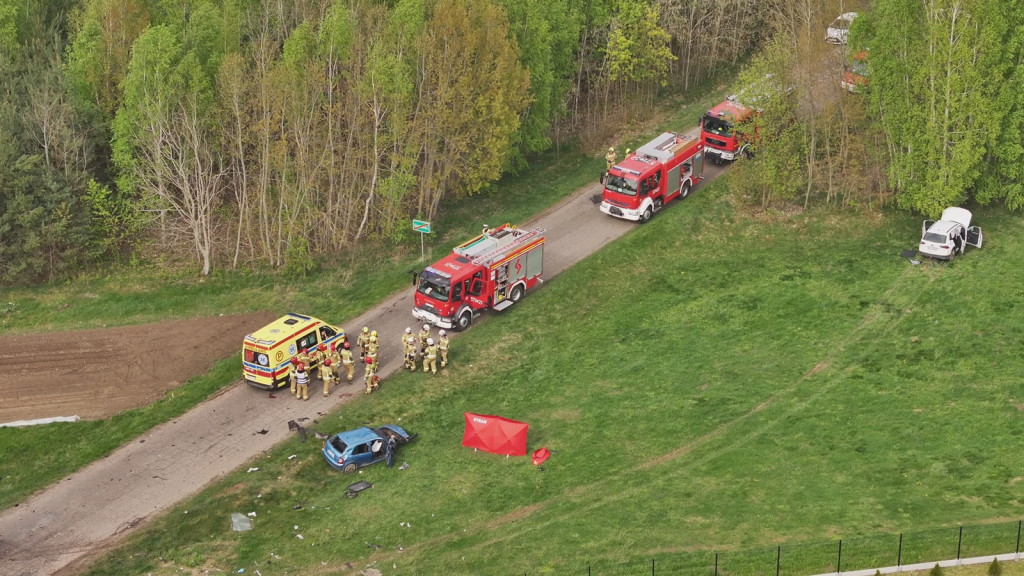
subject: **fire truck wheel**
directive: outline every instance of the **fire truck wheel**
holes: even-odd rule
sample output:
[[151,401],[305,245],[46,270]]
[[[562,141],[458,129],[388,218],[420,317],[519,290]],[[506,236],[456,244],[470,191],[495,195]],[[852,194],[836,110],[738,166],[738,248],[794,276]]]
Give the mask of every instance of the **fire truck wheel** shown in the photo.
[[456,327],[460,331],[466,330],[470,326],[472,322],[472,313],[467,310],[461,314],[458,318]]
[[521,285],[515,285],[512,289],[508,298],[514,303],[518,302],[522,298],[523,294],[523,289]]
[[356,471],[358,467],[355,463],[351,463],[343,467],[342,472],[346,474],[350,474]]
[[664,201],[663,203],[663,198],[659,197],[654,200],[654,208],[656,211],[661,209],[663,207]]
[[643,213],[640,218],[640,223],[645,223],[651,220],[652,214],[652,210],[649,206]]
[[680,199],[685,199],[689,196],[691,189],[690,183],[686,181],[683,185],[680,192]]

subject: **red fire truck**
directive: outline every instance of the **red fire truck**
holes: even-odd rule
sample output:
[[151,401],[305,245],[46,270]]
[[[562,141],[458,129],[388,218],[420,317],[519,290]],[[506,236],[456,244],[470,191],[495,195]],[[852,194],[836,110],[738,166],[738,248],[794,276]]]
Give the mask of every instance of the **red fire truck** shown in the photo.
[[849,92],[854,93],[869,84],[869,75],[867,63],[868,51],[861,51],[851,55],[848,61],[843,67],[841,75],[841,86]]
[[634,221],[647,222],[655,212],[676,197],[686,198],[702,176],[704,144],[698,135],[681,135],[671,132],[666,132],[639,148],[631,155],[611,168],[605,178],[602,202],[599,209],[606,214]]
[[736,126],[751,117],[756,111],[741,104],[736,95],[731,95],[725,100],[708,111],[701,119],[701,136],[705,143],[707,155],[711,157],[716,164],[726,161],[733,161],[748,148],[749,142],[745,135],[737,130]]
[[476,315],[489,308],[500,311],[519,301],[526,291],[542,281],[545,230],[538,228],[527,231],[506,224],[493,229],[485,229],[483,233],[453,249],[453,253],[423,270],[414,297],[413,315],[418,319],[443,328],[465,330]]

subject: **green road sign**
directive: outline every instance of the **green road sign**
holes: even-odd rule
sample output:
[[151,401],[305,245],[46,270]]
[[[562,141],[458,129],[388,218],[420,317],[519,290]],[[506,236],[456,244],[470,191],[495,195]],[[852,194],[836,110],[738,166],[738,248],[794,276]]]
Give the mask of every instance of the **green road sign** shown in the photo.
[[431,233],[431,225],[429,221],[424,221],[413,219],[413,231],[424,233]]

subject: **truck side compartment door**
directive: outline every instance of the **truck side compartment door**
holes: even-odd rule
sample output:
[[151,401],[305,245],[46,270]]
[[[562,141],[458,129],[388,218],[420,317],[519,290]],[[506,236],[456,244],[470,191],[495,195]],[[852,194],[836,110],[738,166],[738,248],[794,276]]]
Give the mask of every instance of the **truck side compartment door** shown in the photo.
[[967,244],[978,248],[982,248],[983,237],[981,228],[978,226],[971,226],[967,231],[967,238],[966,242]]

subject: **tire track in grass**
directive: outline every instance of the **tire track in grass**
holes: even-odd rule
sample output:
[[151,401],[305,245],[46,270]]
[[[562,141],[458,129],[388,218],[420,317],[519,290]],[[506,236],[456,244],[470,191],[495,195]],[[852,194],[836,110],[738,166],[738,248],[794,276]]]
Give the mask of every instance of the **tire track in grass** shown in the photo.
[[[649,470],[686,456],[722,437],[749,419],[775,405],[787,395],[792,394],[808,379],[831,368],[835,360],[846,352],[850,346],[862,341],[868,335],[889,334],[907,315],[901,312],[918,299],[926,289],[915,284],[905,305],[897,307],[891,305],[892,298],[904,290],[909,279],[918,280],[921,275],[911,274],[915,267],[907,267],[872,306],[858,324],[851,329],[832,350],[794,381],[792,385],[777,391],[744,413],[674,450],[643,462],[638,465],[584,484],[574,486],[555,496],[517,509],[492,519],[465,526],[467,532],[443,534],[416,544],[405,546],[406,553],[456,540],[468,533],[478,535],[482,532],[497,530],[521,521],[569,498],[585,497],[595,494],[609,494],[571,512],[576,515],[636,497],[639,488],[623,489],[624,479],[638,470]],[[694,462],[694,467],[704,464],[714,458],[748,444],[791,416],[802,411],[835,388],[839,378],[825,383],[804,400],[796,403],[779,417],[755,428],[732,443]],[[563,520],[565,516],[559,515],[554,518],[522,527],[476,544],[465,550],[485,549]],[[930,274],[926,284],[931,284],[939,276]],[[387,560],[398,559],[401,555],[388,555],[383,558]],[[607,489],[608,484],[620,487],[610,493]],[[888,318],[890,322],[880,327],[876,325]]]

